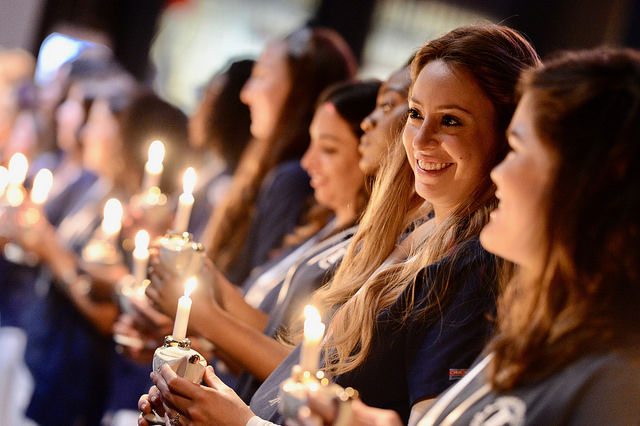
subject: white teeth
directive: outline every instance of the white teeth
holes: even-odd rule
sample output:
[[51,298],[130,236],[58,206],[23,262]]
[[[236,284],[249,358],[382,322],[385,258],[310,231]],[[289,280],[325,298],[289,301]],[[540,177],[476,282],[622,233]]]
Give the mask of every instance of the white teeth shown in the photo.
[[447,167],[453,163],[441,163],[423,162],[422,160],[418,160],[417,162],[419,167],[424,170],[431,171],[437,171]]

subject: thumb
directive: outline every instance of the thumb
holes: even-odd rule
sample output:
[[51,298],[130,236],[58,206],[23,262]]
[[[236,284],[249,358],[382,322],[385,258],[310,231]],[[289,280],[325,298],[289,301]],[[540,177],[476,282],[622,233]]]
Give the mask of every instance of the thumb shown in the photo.
[[205,370],[204,377],[204,383],[208,386],[212,388],[217,390],[221,390],[227,387],[217,375],[215,375],[213,367],[210,365],[208,365]]

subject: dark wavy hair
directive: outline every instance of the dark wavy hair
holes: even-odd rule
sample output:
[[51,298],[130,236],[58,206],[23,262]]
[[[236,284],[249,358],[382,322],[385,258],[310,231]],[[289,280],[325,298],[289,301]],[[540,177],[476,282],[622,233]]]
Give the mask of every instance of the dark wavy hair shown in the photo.
[[599,48],[594,50],[563,53],[540,68],[526,73],[521,80],[521,90],[531,96],[536,133],[558,162],[549,185],[545,208],[546,265],[538,277],[523,277],[509,286],[501,301],[499,315],[499,333],[491,346],[494,353],[492,384],[498,390],[510,389],[518,384],[547,376],[583,354],[623,347],[631,343],[637,346],[640,338],[640,123],[640,52],[624,49]]
[[250,131],[250,114],[248,106],[240,101],[240,91],[250,76],[254,61],[247,59],[234,61],[221,72],[212,78],[210,85],[216,79],[220,77],[225,79],[222,89],[212,100],[205,117],[205,124],[206,140],[212,147],[218,151],[231,171],[235,170],[243,152],[252,137]]

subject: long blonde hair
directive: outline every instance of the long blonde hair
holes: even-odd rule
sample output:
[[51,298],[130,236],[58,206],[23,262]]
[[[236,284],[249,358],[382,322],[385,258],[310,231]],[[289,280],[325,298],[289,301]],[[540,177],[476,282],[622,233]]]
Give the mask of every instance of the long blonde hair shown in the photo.
[[[497,202],[494,195],[495,188],[488,175],[479,182],[472,195],[438,226],[428,238],[416,242],[410,249],[408,258],[416,258],[411,262],[402,262],[375,273],[395,249],[400,237],[415,219],[429,213],[421,209],[424,202],[414,191],[414,176],[401,143],[396,141],[387,160],[383,165],[373,190],[370,203],[362,219],[359,230],[333,279],[314,296],[314,303],[325,309],[338,308],[328,328],[325,350],[327,373],[337,375],[353,370],[364,362],[371,349],[377,316],[396,301],[402,292],[414,285],[415,278],[424,267],[446,258],[437,271],[438,277],[430,288],[425,306],[419,312],[428,324],[436,321],[455,295],[460,284],[449,278],[466,244],[477,237]],[[540,60],[531,45],[514,30],[495,25],[461,27],[427,44],[420,49],[412,63],[412,81],[416,80],[419,73],[428,62],[439,59],[451,66],[467,69],[475,76],[478,84],[495,106],[496,114],[495,124],[499,140],[493,164],[497,164],[506,154],[506,140],[504,134],[516,104],[515,86],[521,70],[537,64]],[[495,287],[503,275],[509,275],[510,268],[496,260]],[[414,301],[408,299],[405,315],[413,315]]]

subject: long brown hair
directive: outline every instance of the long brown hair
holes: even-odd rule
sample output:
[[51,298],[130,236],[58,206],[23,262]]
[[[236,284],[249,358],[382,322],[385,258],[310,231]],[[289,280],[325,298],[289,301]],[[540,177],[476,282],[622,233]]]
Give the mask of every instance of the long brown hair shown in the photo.
[[499,306],[499,332],[490,347],[495,354],[491,382],[497,390],[508,390],[520,383],[547,376],[583,354],[625,346],[629,338],[637,346],[640,334],[640,168],[640,55],[637,51],[602,48],[596,50],[568,53],[546,63],[544,67],[524,74],[521,89],[531,95],[534,105],[534,125],[541,142],[550,150],[557,163],[547,191],[547,200],[544,207],[547,264],[537,277],[521,277],[508,286]]
[[287,46],[287,58],[291,87],[273,133],[267,140],[255,140],[247,148],[240,161],[227,196],[215,210],[203,238],[209,255],[220,270],[226,272],[242,249],[245,236],[251,225],[254,214],[255,202],[263,179],[274,166],[284,161],[301,157],[309,143],[308,129],[313,116],[316,100],[321,92],[332,83],[353,78],[357,69],[357,63],[349,47],[339,34],[332,30],[324,28],[304,28],[291,34],[283,41]]
[[[330,324],[325,352],[328,360],[326,370],[332,374],[340,374],[354,369],[364,361],[371,347],[376,319],[381,312],[392,304],[407,287],[412,285],[419,271],[425,266],[449,256],[449,260],[437,271],[443,279],[435,281],[426,307],[420,311],[428,323],[436,320],[457,291],[457,283],[448,279],[462,250],[456,250],[478,236],[496,202],[494,195],[495,189],[488,176],[477,185],[474,194],[438,227],[429,238],[412,246],[408,257],[418,256],[415,261],[396,264],[376,274],[376,270],[394,250],[399,238],[410,222],[418,216],[426,216],[422,206],[424,201],[414,192],[414,176],[401,143],[396,142],[387,162],[382,167],[374,188],[370,203],[361,222],[359,230],[333,280],[316,294],[314,302],[326,308],[341,305]],[[417,53],[412,64],[412,79],[414,83],[423,66],[438,58],[451,67],[469,70],[495,107],[497,135],[502,138],[516,105],[515,87],[519,75],[522,70],[538,63],[538,56],[529,43],[514,30],[495,25],[461,27],[425,44]],[[493,163],[499,162],[506,152],[506,140],[499,140],[500,149]],[[413,302],[409,301],[407,316],[413,308]]]

